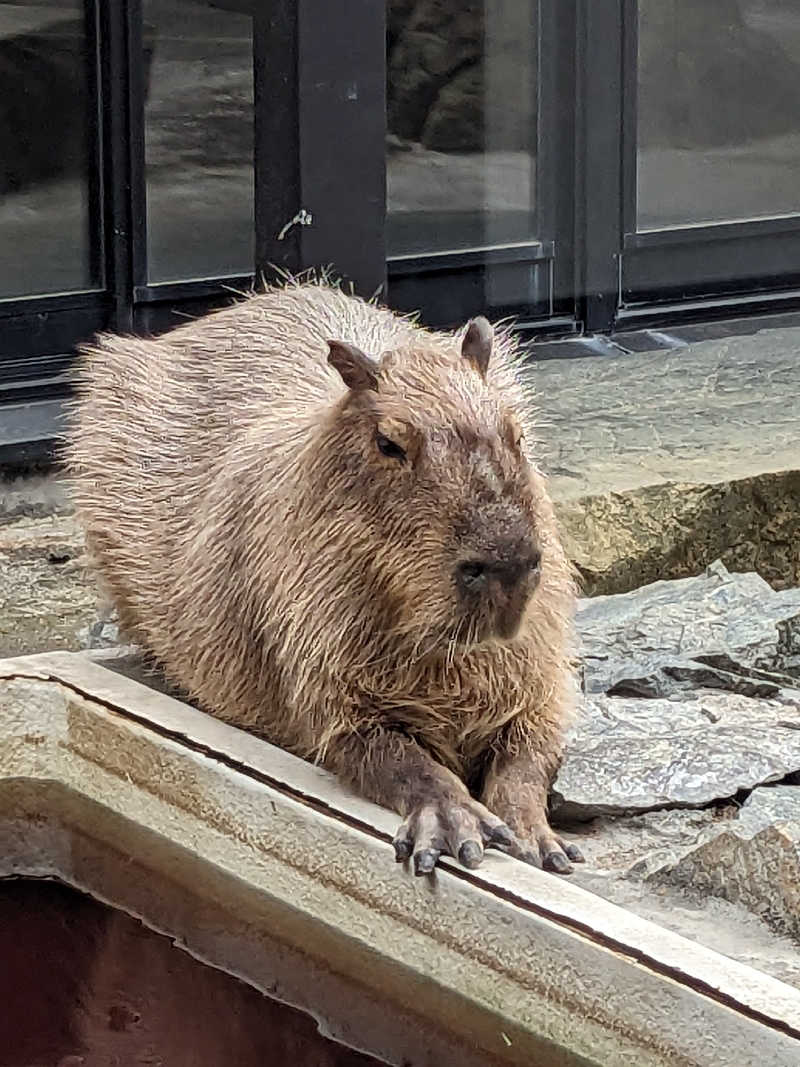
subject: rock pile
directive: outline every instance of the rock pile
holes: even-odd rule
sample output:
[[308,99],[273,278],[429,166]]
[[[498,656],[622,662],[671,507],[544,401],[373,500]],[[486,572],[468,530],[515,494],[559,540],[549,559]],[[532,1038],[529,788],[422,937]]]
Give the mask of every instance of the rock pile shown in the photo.
[[746,907],[781,932],[800,938],[800,695],[800,589],[776,592],[756,574],[732,574],[717,562],[696,578],[657,582],[628,594],[584,600],[579,615],[584,702],[552,794],[554,811],[561,821],[581,821],[595,838],[594,861],[623,877],[718,897]]

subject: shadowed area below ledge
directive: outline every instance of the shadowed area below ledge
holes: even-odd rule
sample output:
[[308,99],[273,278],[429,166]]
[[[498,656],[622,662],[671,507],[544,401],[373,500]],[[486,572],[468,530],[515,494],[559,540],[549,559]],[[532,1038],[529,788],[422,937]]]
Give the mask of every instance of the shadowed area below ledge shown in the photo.
[[0,882],[0,992],[5,1010],[0,1014],[0,1067],[33,1067],[44,1063],[70,1067],[105,1067],[110,1064],[152,1064],[254,1067],[267,1063],[291,1064],[295,1067],[369,1067],[383,1062],[339,1045],[319,1034],[315,1021],[304,1013],[268,998],[236,978],[205,965],[132,918],[59,883],[23,879]]

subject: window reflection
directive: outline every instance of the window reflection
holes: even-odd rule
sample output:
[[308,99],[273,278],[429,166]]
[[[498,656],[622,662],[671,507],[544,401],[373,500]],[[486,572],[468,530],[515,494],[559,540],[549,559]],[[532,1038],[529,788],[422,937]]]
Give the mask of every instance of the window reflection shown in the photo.
[[389,0],[387,11],[388,120],[387,171],[388,228],[387,241],[390,256],[482,247],[526,241],[535,237],[535,159],[537,139],[537,33],[538,3],[534,0]]
[[81,290],[101,285],[99,236],[92,247],[90,224],[99,211],[99,205],[91,203],[90,177],[94,172],[94,141],[90,123],[93,109],[89,47],[86,36],[84,5],[80,0],[62,0],[58,3],[0,2],[0,298]]
[[742,220],[800,212],[800,4],[791,0],[639,0],[638,121],[638,229],[649,230],[706,222]]
[[254,261],[253,125],[252,18],[245,12],[252,9],[252,0],[144,0],[144,19],[153,26],[152,65],[145,117],[145,146],[147,193],[148,265],[150,282],[156,282],[252,273]]

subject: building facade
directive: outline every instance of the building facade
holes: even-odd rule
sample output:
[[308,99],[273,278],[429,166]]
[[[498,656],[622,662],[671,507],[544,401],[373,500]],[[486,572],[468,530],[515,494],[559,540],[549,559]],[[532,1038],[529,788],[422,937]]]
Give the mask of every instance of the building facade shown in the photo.
[[275,273],[328,265],[366,296],[378,292],[395,308],[420,311],[430,325],[453,326],[476,312],[512,317],[533,337],[615,334],[685,320],[800,308],[800,6],[793,0],[391,0],[22,0],[0,3],[0,409],[1,447],[49,436],[75,345],[101,329],[160,332]]

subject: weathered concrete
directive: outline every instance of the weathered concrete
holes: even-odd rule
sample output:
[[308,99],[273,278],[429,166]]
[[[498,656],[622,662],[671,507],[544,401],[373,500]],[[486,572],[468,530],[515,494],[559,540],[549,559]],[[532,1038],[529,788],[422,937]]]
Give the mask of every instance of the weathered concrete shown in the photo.
[[555,1067],[671,1067],[691,1063],[698,1067],[794,1067],[800,1046],[800,994],[789,986],[615,907],[576,886],[498,854],[470,873],[447,861],[432,882],[414,878],[392,859],[391,839],[398,818],[354,796],[317,768],[106,669],[86,656],[50,655],[0,663],[0,875],[55,876],[139,918],[203,962],[242,979],[267,995],[316,1016],[324,1034],[393,1064],[536,1064]]
[[73,516],[68,514],[53,514],[36,517],[25,516],[0,524],[0,655],[16,655],[31,651],[62,648],[76,650],[82,646],[81,632],[97,617],[97,599],[93,583],[86,570],[82,534]]

